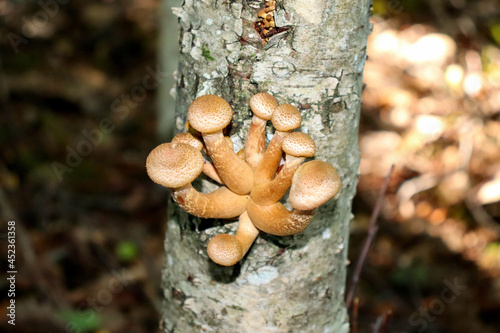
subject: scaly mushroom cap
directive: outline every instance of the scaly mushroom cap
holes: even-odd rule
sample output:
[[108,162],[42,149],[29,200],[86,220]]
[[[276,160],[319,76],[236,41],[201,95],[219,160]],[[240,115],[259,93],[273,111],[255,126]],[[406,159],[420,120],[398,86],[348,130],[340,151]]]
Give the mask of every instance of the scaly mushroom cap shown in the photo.
[[313,139],[307,134],[302,132],[294,132],[289,134],[283,139],[282,146],[282,150],[288,155],[300,157],[313,157],[316,151],[316,146]]
[[220,131],[229,125],[232,118],[233,112],[230,106],[223,98],[213,95],[205,95],[196,98],[188,108],[188,122],[194,129],[202,133],[214,133]]
[[300,112],[296,107],[290,104],[282,104],[277,107],[272,115],[271,119],[274,126],[276,130],[283,132],[288,132],[300,127],[302,119]]
[[231,266],[237,263],[243,256],[243,249],[242,245],[239,240],[235,237],[227,234],[220,234],[213,237],[209,242],[207,248],[207,252],[209,257],[216,263],[220,265],[227,266]]
[[178,143],[165,143],[158,146],[150,152],[147,158],[146,165],[148,175],[154,182],[169,188],[178,188],[190,183],[199,176],[203,169],[204,160],[200,151],[186,144]]
[[192,134],[188,132],[178,133],[172,140],[171,143],[181,143],[186,144],[200,151],[202,150],[203,146],[203,142],[198,138]]
[[271,120],[274,110],[278,107],[278,103],[276,99],[271,95],[267,93],[256,93],[250,100],[249,104],[252,111],[256,116],[262,119],[267,120]]
[[341,182],[338,174],[334,167],[325,161],[314,160],[302,164],[296,172],[293,178],[289,196],[289,201],[293,208],[301,210],[310,210],[318,207],[337,194],[340,189]]

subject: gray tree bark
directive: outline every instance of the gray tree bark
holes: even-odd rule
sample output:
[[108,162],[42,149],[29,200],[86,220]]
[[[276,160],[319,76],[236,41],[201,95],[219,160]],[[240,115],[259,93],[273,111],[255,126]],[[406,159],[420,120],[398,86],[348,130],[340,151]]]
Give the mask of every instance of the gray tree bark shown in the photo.
[[[195,97],[207,94],[216,94],[227,100],[235,111],[230,134],[237,150],[242,149],[251,119],[248,102],[255,92],[271,92],[281,104],[290,103],[300,108],[303,118],[302,131],[307,133],[316,141],[317,149],[316,159],[327,161],[337,168],[343,185],[338,196],[320,208],[311,225],[301,234],[289,237],[276,237],[262,233],[240,264],[227,268],[212,263],[205,252],[210,237],[220,233],[235,233],[236,224],[225,221],[202,221],[187,214],[171,203],[165,243],[166,257],[162,279],[165,301],[162,325],[163,332],[330,332],[341,333],[349,331],[344,299],[346,273],[348,226],[351,216],[351,202],[355,192],[359,159],[357,139],[366,43],[370,31],[369,16],[370,0],[277,0],[275,19],[278,27],[287,27],[286,31],[272,37],[264,46],[251,24],[257,20],[257,12],[265,2],[248,0],[223,1],[211,0],[185,0],[181,8],[173,9],[180,22],[180,58],[177,73],[175,128],[177,132],[184,131],[188,107]],[[273,135],[269,125],[268,134]]]

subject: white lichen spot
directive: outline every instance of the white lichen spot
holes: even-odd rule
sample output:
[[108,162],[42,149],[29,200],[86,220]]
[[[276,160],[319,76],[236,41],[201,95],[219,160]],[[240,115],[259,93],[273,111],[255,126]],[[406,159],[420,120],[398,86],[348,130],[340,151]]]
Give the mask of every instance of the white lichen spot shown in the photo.
[[177,97],[177,88],[178,87],[174,86],[170,89],[169,93],[171,97],[175,100]]
[[177,117],[176,120],[176,128],[180,130],[184,128],[184,122],[181,117]]
[[217,30],[216,33],[218,35],[219,35],[223,32],[221,30]]
[[233,143],[233,147],[235,152],[236,152],[244,148],[244,144],[242,140],[239,136],[234,135],[230,137]]
[[205,79],[210,79],[211,78],[210,74],[206,73],[204,73],[203,76]]
[[325,239],[329,239],[331,237],[331,233],[330,229],[325,229],[323,233],[322,234],[322,238]]
[[344,243],[341,243],[337,246],[336,253],[337,254],[343,251],[344,247]]
[[247,279],[250,284],[257,285],[261,285],[270,283],[272,281],[277,278],[279,274],[277,268],[272,266],[264,266],[260,268],[255,272],[256,273],[250,274],[247,278]]
[[339,81],[337,78],[333,77],[330,77],[323,80],[322,84],[325,88],[326,86],[328,90],[334,90],[338,85]]
[[174,262],[172,256],[168,255],[167,256],[167,262],[168,266],[173,266]]
[[213,81],[204,81],[202,84],[198,93],[197,96],[200,96],[209,94],[213,94]]

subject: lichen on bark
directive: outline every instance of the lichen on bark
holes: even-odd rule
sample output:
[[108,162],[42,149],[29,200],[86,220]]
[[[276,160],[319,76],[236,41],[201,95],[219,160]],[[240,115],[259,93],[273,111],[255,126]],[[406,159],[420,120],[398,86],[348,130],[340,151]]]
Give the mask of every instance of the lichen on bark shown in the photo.
[[359,158],[357,138],[366,42],[370,27],[368,22],[370,1],[285,0],[277,2],[275,19],[278,26],[287,27],[287,31],[273,37],[264,46],[252,26],[264,1],[245,1],[185,0],[183,7],[174,9],[180,23],[180,61],[176,76],[176,131],[183,131],[189,104],[198,96],[211,93],[225,98],[236,111],[230,132],[236,150],[242,149],[251,118],[248,102],[253,93],[265,91],[272,93],[281,104],[290,103],[298,106],[303,117],[302,130],[314,139],[318,148],[316,158],[330,163],[336,167],[342,180],[342,188],[338,196],[320,208],[312,223],[304,233],[290,237],[278,237],[261,234],[242,262],[234,267],[224,268],[211,262],[206,253],[206,244],[213,235],[225,232],[234,234],[237,224],[224,221],[201,221],[170,205],[165,245],[166,257],[163,275],[163,287],[165,298],[162,328],[166,332],[348,332],[348,327],[344,301],[346,253],[349,221],[351,217],[351,203],[355,190]]

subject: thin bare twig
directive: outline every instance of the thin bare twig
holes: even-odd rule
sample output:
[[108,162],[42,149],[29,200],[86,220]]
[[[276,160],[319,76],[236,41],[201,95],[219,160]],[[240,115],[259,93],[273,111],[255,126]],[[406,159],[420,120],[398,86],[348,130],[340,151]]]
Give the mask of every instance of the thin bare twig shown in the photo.
[[388,322],[390,317],[392,313],[393,312],[389,310],[382,315],[378,317],[375,323],[374,323],[372,332],[375,333],[382,333],[386,332]]
[[376,222],[382,205],[385,197],[385,195],[390,178],[394,169],[394,165],[392,165],[385,179],[384,183],[379,192],[378,198],[374,209],[371,216],[369,224],[368,234],[365,240],[362,251],[359,257],[353,274],[351,287],[348,292],[346,299],[346,308],[349,309],[351,305],[357,285],[362,269],[365,260],[372,243],[375,235],[378,229]]
[[390,310],[385,313],[382,324],[380,331],[380,333],[384,333],[387,332],[388,324],[389,321],[392,315],[392,311]]
[[351,333],[358,333],[358,318],[359,302],[359,298],[355,298],[354,300],[353,307],[353,311],[351,327]]

